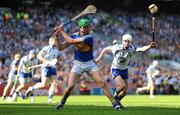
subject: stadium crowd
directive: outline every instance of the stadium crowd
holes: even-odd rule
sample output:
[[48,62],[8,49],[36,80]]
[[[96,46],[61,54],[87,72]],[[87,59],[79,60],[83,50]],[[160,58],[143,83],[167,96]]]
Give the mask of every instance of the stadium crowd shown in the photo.
[[[0,78],[0,82],[5,81],[8,77],[9,67],[13,58],[15,53],[19,53],[23,55],[27,54],[30,49],[36,49],[37,53],[43,46],[47,45],[48,38],[52,35],[53,29],[56,25],[62,22],[65,22],[69,17],[73,17],[75,13],[66,9],[48,9],[47,13],[47,9],[37,8],[25,9],[29,15],[29,19],[21,19],[17,20],[15,16],[17,12],[10,12],[10,20],[5,20],[2,13],[0,16]],[[95,35],[95,42],[94,47],[95,51],[94,56],[97,57],[101,50],[105,47],[112,44],[112,41],[116,39],[119,42],[121,42],[121,38],[124,33],[128,33],[132,34],[133,38],[133,42],[137,47],[145,45],[152,40],[151,30],[151,17],[146,13],[138,13],[134,14],[125,12],[117,11],[112,12],[99,12],[92,16],[91,14],[89,17],[93,21],[92,28],[93,32]],[[158,48],[152,49],[144,54],[140,54],[130,66],[131,66],[129,81],[130,93],[135,91],[136,88],[145,85],[146,81],[146,75],[145,71],[149,63],[151,63],[153,59],[150,59],[148,54],[153,55],[180,62],[180,43],[180,28],[179,30],[180,20],[179,22],[180,15],[172,15],[162,14],[157,16],[156,40],[158,43]],[[155,83],[157,87],[156,94],[176,94],[180,93],[179,89],[180,79],[180,74],[176,71],[171,71],[171,72],[161,69],[160,75],[156,79]],[[73,59],[71,47],[70,47],[60,53],[62,55],[59,57],[58,70],[58,77],[66,81],[71,68]],[[105,77],[108,83],[113,84],[113,81],[110,72],[110,62],[112,58],[109,54],[104,59],[109,60],[100,64],[101,70],[101,75]],[[72,23],[65,28],[67,32],[71,33],[79,30],[76,23]],[[81,79],[91,84],[91,79],[84,75]],[[34,77],[39,78],[40,76],[40,71],[37,71]]]

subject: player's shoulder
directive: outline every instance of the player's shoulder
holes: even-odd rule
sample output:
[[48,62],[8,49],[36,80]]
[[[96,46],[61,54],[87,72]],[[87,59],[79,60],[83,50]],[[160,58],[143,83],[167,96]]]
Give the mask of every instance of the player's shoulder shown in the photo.
[[28,56],[23,56],[21,59],[21,61],[27,61],[28,60]]
[[45,45],[42,49],[42,50],[46,50],[50,48],[50,46],[48,44],[46,47]]
[[80,34],[79,32],[75,32],[72,34],[71,35],[72,38],[75,38],[81,35]]
[[121,44],[117,44],[110,46],[114,49],[118,49],[119,50],[123,49],[123,45]]
[[131,50],[135,50],[136,49],[134,45],[130,44],[129,49]]

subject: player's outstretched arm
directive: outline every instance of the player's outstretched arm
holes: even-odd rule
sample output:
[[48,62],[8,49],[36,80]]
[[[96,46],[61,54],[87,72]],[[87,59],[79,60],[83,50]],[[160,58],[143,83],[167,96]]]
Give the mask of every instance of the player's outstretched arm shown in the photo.
[[65,31],[64,33],[64,29],[63,25],[61,25],[57,27],[56,26],[55,33],[56,34],[62,33],[61,34],[64,38],[68,44],[74,44],[78,43],[83,42],[83,39],[82,38],[72,39]]
[[111,48],[107,47],[105,48],[104,48],[100,54],[94,61],[97,63],[99,63],[99,62],[110,49]]
[[150,48],[154,48],[156,46],[155,42],[151,42],[149,45],[139,48],[136,49],[137,52],[143,51],[142,52],[149,50]]

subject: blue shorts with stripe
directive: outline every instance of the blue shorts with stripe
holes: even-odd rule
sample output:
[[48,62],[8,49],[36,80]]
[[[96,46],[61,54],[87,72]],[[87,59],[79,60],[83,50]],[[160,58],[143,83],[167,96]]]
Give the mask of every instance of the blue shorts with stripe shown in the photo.
[[124,79],[128,79],[128,68],[123,70],[112,68],[111,71],[113,78],[118,77],[116,76],[121,76],[123,80]]
[[56,68],[52,67],[44,67],[42,70],[42,76],[49,77],[53,75],[57,75]]

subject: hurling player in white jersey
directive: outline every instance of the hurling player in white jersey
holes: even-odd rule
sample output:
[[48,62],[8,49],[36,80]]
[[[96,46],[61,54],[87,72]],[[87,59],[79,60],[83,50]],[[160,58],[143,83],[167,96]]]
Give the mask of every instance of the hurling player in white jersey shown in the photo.
[[125,97],[127,91],[128,79],[128,66],[132,60],[134,55],[138,52],[142,52],[147,50],[155,46],[155,43],[153,42],[150,44],[146,46],[139,48],[135,48],[132,44],[132,36],[129,34],[124,34],[122,38],[122,44],[116,44],[112,46],[107,46],[109,47],[104,48],[100,54],[95,60],[96,63],[100,63],[99,62],[104,56],[107,52],[111,52],[112,53],[114,58],[111,67],[111,73],[115,81],[116,89],[114,96],[117,101],[121,101],[122,98]]
[[31,87],[30,86],[26,93],[26,96],[28,96],[30,92],[32,92],[34,90],[45,87],[46,83],[48,82],[48,78],[50,79],[51,83],[50,90],[49,88],[49,93],[48,102],[50,103],[52,102],[53,94],[55,89],[56,83],[56,74],[57,76],[56,68],[56,64],[54,65],[51,64],[51,61],[55,59],[56,60],[58,56],[59,52],[57,48],[56,49],[57,45],[57,38],[55,37],[50,37],[49,41],[49,45],[44,47],[38,54],[37,57],[44,65],[42,67],[41,80],[42,81],[38,83]]
[[20,85],[18,86],[17,87],[14,93],[12,99],[13,97],[13,101],[16,101],[17,100],[17,96],[21,90],[25,87],[25,83],[27,83],[29,79],[29,84],[32,85],[32,79],[33,69],[29,70],[28,71],[28,67],[35,65],[39,62],[38,61],[36,58],[36,51],[34,50],[30,50],[29,54],[25,56],[22,57],[20,61],[18,69],[19,81]]
[[2,97],[2,100],[6,100],[5,99],[9,90],[11,89],[10,96],[11,98],[14,90],[13,86],[12,88],[14,81],[15,83],[18,68],[21,57],[21,55],[19,54],[15,54],[13,62],[11,64],[11,69],[8,75],[8,79],[7,84],[4,89]]
[[154,84],[155,80],[154,82],[156,76],[159,75],[159,70],[156,68],[158,64],[158,61],[154,60],[156,61],[152,61],[154,62],[148,67],[146,71],[147,75],[148,82],[147,86],[141,88],[137,88],[136,94],[137,93],[141,92],[145,90],[149,90],[150,92],[150,98],[154,98],[155,97],[154,94],[155,84],[154,86],[155,82]]

